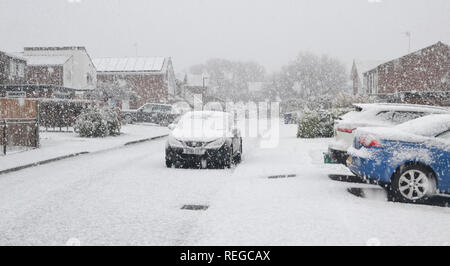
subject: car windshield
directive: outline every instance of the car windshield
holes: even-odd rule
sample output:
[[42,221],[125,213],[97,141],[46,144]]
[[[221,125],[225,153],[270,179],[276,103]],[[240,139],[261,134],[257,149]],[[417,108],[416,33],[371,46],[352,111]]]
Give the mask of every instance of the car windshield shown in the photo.
[[230,126],[229,116],[225,113],[215,112],[195,112],[193,113],[189,113],[183,116],[176,126],[182,130],[199,129],[211,131],[225,131],[229,130]]
[[162,112],[169,112],[173,109],[172,108],[171,106],[161,105],[154,105],[152,109],[153,111]]

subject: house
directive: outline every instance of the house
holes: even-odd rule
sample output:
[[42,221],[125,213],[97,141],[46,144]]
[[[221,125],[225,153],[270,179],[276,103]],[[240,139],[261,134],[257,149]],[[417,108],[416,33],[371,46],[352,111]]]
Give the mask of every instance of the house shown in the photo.
[[364,95],[368,94],[368,92],[364,82],[364,77],[363,73],[364,73],[370,70],[383,63],[383,61],[375,60],[359,60],[355,59],[354,61],[353,59],[353,64],[351,70],[351,77],[350,77],[353,94],[354,95]]
[[[381,64],[374,68],[364,73],[364,82],[369,94],[375,95],[386,98],[393,97],[401,98],[402,101],[419,103],[442,104],[442,101],[448,101],[450,94],[450,49],[448,45],[441,42],[438,43],[409,54],[397,59]],[[441,102],[429,102],[430,98],[434,98]]]
[[97,84],[97,73],[93,62],[85,47],[25,47],[22,56],[26,58],[28,63],[27,70],[27,76],[28,84],[35,85],[50,85],[68,88],[76,90],[78,98],[82,98],[85,93],[94,89]]
[[25,58],[19,55],[4,52],[0,51],[0,85],[4,85],[25,84],[26,82],[26,70],[27,62]]
[[204,73],[200,74],[185,74],[185,77],[183,87],[183,91],[186,92],[186,91],[191,93],[192,94],[202,95],[204,97],[208,92],[210,88],[210,78],[208,74],[207,73]]
[[100,58],[94,59],[94,64],[97,70],[97,83],[100,84],[122,84],[137,96],[130,99],[122,100],[122,108],[127,109],[136,109],[148,102],[159,103],[166,103],[170,101],[176,93],[177,87],[171,57],[128,57],[126,58]]

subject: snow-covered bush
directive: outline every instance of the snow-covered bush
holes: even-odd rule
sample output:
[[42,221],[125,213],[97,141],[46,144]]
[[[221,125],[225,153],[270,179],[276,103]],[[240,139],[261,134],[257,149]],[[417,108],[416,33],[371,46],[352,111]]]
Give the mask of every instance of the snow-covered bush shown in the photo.
[[328,138],[333,137],[334,133],[334,121],[347,112],[351,111],[351,109],[330,109],[326,110],[319,110],[305,111],[299,120],[298,130],[297,135],[298,138]]
[[120,133],[120,124],[118,115],[119,114],[109,107],[105,107],[101,108],[96,106],[91,106],[83,111],[80,116],[76,119],[75,129],[81,137],[105,137],[110,135],[114,135]]
[[299,138],[312,138],[329,137],[333,136],[333,130],[334,120],[332,116],[328,111],[322,111],[311,111],[305,112],[302,116],[299,121],[297,136]]
[[105,107],[101,109],[103,116],[107,123],[108,131],[109,129],[109,135],[116,135],[120,134],[120,128],[121,122],[120,124],[119,113],[113,108],[109,107]]

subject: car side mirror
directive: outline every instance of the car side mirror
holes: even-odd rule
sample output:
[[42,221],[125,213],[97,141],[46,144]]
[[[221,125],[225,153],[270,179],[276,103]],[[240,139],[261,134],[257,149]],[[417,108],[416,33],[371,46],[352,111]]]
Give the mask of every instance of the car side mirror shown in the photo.
[[168,129],[172,131],[176,128],[176,125],[172,123],[173,124],[169,124],[168,127]]

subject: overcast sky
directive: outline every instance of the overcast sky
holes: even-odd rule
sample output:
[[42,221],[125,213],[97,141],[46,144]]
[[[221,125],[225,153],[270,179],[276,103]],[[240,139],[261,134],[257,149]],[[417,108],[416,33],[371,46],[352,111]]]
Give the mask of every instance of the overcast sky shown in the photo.
[[399,57],[408,52],[408,39],[404,33],[409,30],[412,34],[412,49],[416,50],[441,40],[450,45],[450,1],[446,0],[0,0],[0,50],[12,52],[21,51],[24,46],[85,45],[92,57],[135,56],[137,50],[138,56],[172,56],[177,72],[213,57],[237,60],[253,60],[262,64],[270,71],[275,71],[292,59],[301,51],[307,51],[334,56],[349,63],[354,58],[375,60]]

